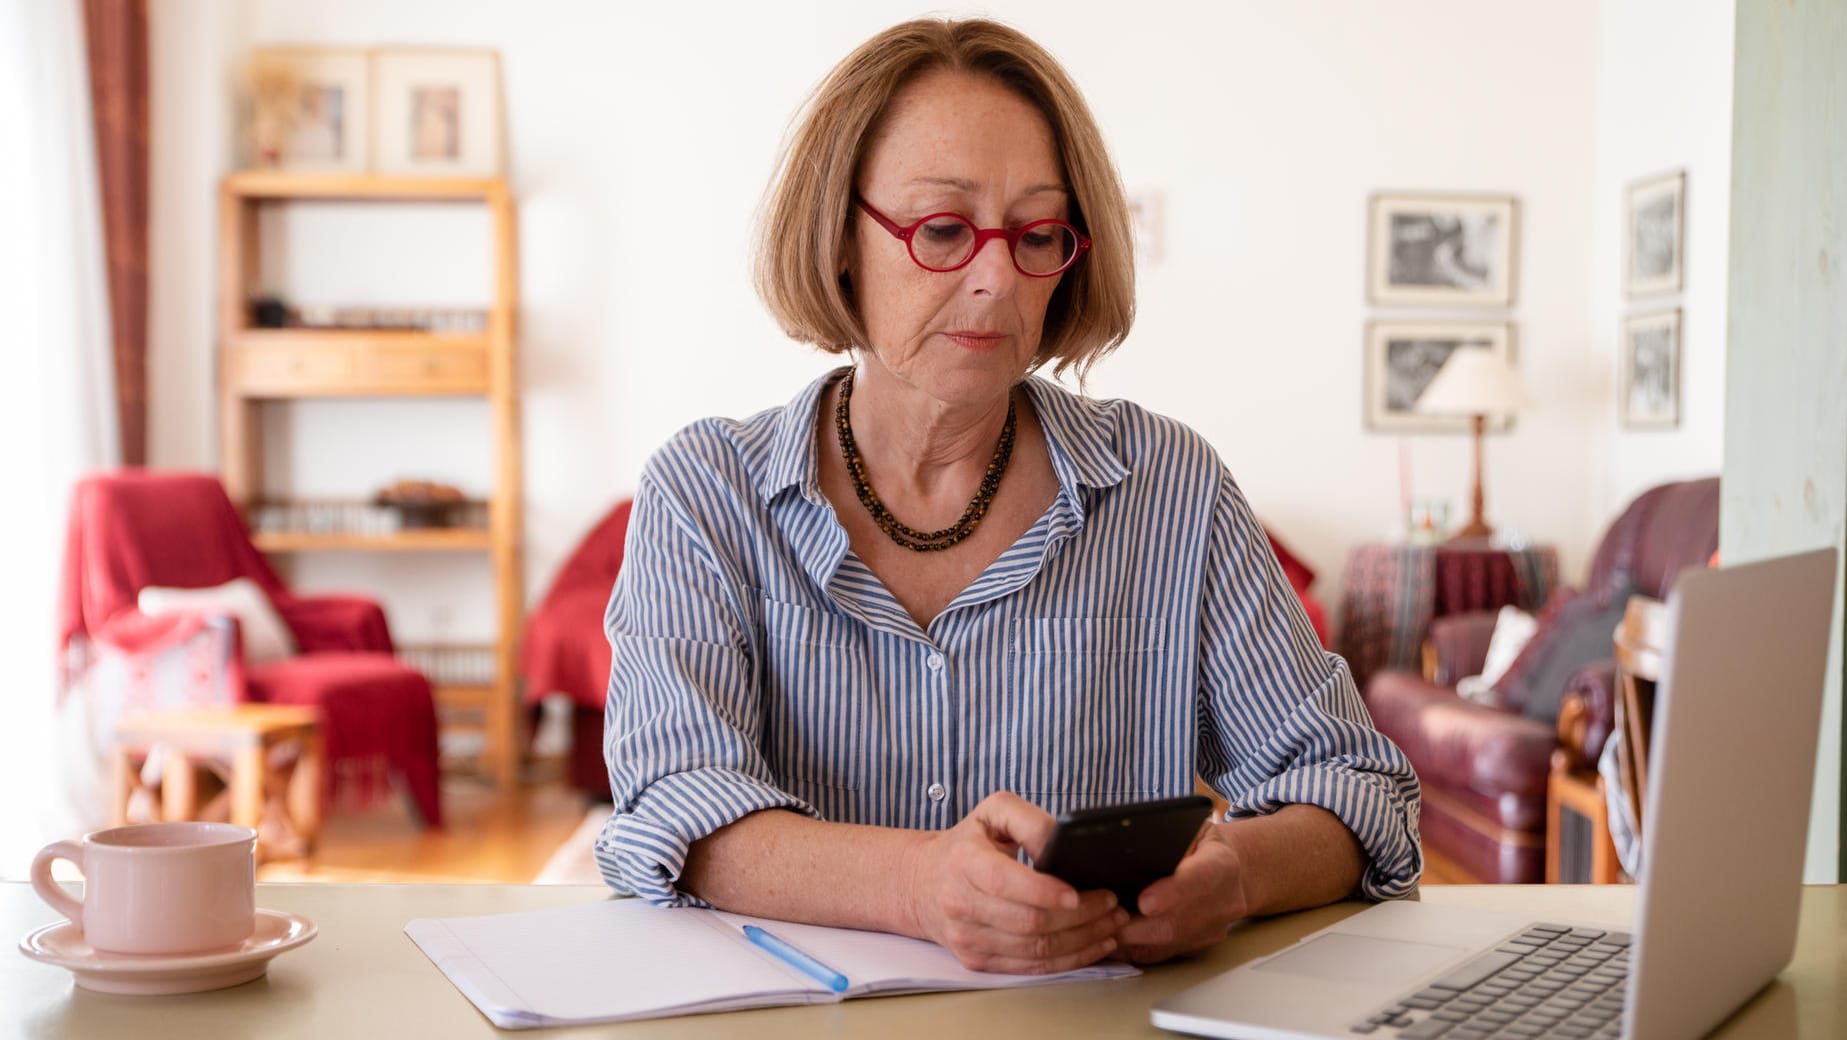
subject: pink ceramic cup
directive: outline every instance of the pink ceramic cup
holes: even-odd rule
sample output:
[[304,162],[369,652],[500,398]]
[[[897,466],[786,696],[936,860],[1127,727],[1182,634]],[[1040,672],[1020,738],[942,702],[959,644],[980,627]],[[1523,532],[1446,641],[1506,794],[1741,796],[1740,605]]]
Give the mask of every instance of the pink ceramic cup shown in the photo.
[[[45,901],[81,928],[86,942],[97,951],[124,954],[185,954],[235,947],[254,933],[254,831],[225,823],[171,822],[109,828],[86,835],[82,842],[58,841],[39,851],[31,867],[32,886]],[[85,878],[83,900],[72,899],[52,879],[52,862],[61,858],[76,864]]]

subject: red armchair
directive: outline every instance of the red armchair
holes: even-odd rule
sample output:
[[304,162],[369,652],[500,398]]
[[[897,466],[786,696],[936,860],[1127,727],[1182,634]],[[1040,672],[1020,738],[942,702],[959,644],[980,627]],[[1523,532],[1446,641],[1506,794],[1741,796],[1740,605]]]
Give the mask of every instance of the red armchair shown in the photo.
[[521,668],[527,700],[532,704],[550,693],[568,694],[573,704],[568,774],[571,784],[590,798],[606,801],[610,796],[602,745],[603,721],[612,653],[602,624],[615,580],[621,566],[632,501],[623,499],[587,534],[558,571],[547,594],[529,616],[524,629]]
[[[253,544],[221,484],[206,475],[128,470],[80,480],[73,494],[65,562],[59,633],[66,658],[91,681],[105,733],[117,714],[140,709],[261,702],[310,706],[317,709],[329,764],[329,793],[367,796],[395,773],[426,825],[441,826],[435,715],[430,683],[422,674],[397,661],[381,607],[371,600],[348,596],[301,597],[289,591]],[[248,578],[265,592],[297,644],[299,655],[256,665],[243,661],[235,620],[196,611],[146,616],[136,602],[145,587],[205,588]]]
[[1664,599],[1676,575],[1687,566],[1705,566],[1717,548],[1719,480],[1712,478],[1657,486],[1635,499],[1609,528],[1598,548],[1583,590],[1559,589],[1540,615],[1537,631],[1495,687],[1492,704],[1478,704],[1458,698],[1452,685],[1461,677],[1480,673],[1494,623],[1494,614],[1457,614],[1434,622],[1429,638],[1437,660],[1434,682],[1410,671],[1380,671],[1368,683],[1363,695],[1377,728],[1399,745],[1416,769],[1423,787],[1422,834],[1427,847],[1487,882],[1527,883],[1543,881],[1546,791],[1551,755],[1559,746],[1558,717],[1562,699],[1573,694],[1590,712],[1578,728],[1587,734],[1585,747],[1572,750],[1594,761],[1610,729],[1613,698],[1612,634],[1632,594]]

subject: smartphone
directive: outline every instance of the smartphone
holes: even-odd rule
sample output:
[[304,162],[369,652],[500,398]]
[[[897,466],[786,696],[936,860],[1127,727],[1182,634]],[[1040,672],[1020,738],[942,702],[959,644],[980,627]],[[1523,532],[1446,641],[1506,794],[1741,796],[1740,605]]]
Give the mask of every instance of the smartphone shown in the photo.
[[1133,914],[1138,912],[1136,898],[1149,884],[1171,874],[1192,845],[1211,811],[1211,800],[1198,794],[1183,797],[1114,805],[1063,814],[1034,869],[1062,879],[1080,891],[1107,889],[1116,894],[1119,904]]

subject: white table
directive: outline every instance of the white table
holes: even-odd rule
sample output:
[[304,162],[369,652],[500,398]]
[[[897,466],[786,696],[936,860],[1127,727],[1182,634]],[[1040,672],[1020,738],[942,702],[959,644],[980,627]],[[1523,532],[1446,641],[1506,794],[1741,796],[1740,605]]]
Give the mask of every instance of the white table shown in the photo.
[[[217,992],[171,997],[121,997],[76,989],[65,970],[30,961],[15,950],[0,956],[0,1031],[32,1037],[210,1040],[217,1037],[415,1040],[424,1037],[513,1036],[493,1028],[401,931],[410,918],[520,911],[603,899],[602,887],[537,886],[259,884],[258,904],[306,915],[320,926],[317,939],[272,961],[266,978]],[[535,1037],[878,1037],[1173,1037],[1149,1025],[1149,1009],[1158,1000],[1359,910],[1360,904],[1346,903],[1242,926],[1224,943],[1197,960],[1153,968],[1140,978],[999,991],[853,1000],[837,1005],[769,1009],[611,1025],[533,1031]],[[1805,888],[1798,950],[1793,964],[1721,1031],[1726,1038],[1847,1038],[1847,886]],[[1626,886],[1432,886],[1424,890],[1425,901],[1526,911],[1540,916],[1624,924],[1632,919],[1636,890]],[[22,882],[0,884],[0,918],[11,941],[58,917]]]

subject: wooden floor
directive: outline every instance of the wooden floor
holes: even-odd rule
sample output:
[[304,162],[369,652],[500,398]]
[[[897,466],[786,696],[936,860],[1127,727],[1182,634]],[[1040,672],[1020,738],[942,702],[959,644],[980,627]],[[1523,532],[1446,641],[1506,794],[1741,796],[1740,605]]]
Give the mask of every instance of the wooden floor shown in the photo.
[[457,777],[443,779],[444,829],[422,830],[401,798],[391,798],[365,810],[341,809],[329,815],[314,854],[305,860],[267,862],[258,869],[258,880],[269,882],[529,883],[563,842],[584,821],[589,805],[581,794],[556,781],[522,787],[506,794],[477,779]]
[[1448,858],[1426,846],[1424,848],[1425,868],[1421,883],[1425,885],[1460,884],[1480,884],[1482,881]]

